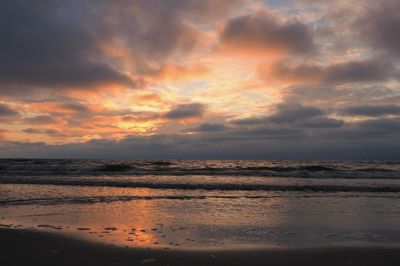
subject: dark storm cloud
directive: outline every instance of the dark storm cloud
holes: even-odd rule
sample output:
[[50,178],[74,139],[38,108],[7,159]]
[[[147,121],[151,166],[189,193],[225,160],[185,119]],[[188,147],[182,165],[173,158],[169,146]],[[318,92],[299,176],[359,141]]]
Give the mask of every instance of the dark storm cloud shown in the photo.
[[374,117],[388,115],[400,115],[400,106],[394,105],[362,105],[360,106],[350,106],[341,110],[339,110],[339,113],[346,115],[355,116],[367,116]]
[[238,17],[228,21],[221,35],[221,39],[222,43],[230,44],[236,46],[265,49],[282,50],[291,53],[308,53],[314,51],[315,48],[312,35],[308,27],[304,24],[296,21],[281,23],[272,15],[262,12],[252,14]]
[[5,104],[1,104],[0,102],[0,117],[10,116],[14,116],[19,114],[19,112],[11,108],[7,105]]
[[[277,79],[281,78],[295,81],[306,82],[331,83],[371,82],[376,82],[388,80],[390,78],[394,78],[399,79],[399,73],[396,69],[393,64],[382,58],[374,58],[374,59],[363,61],[352,61],[325,66],[321,66],[313,64],[307,64],[295,66],[291,66],[282,62],[281,62],[273,66],[271,75]],[[264,74],[261,69],[261,74]]]
[[190,104],[181,104],[176,106],[171,110],[165,114],[165,117],[172,120],[177,120],[181,119],[192,118],[201,117],[205,113],[206,107],[204,104],[196,103],[192,103]]
[[0,83],[2,90],[9,90],[8,86],[17,84],[22,85],[52,87],[64,87],[68,86],[79,87],[91,86],[106,83],[132,84],[128,77],[118,72],[108,65],[100,60],[102,55],[98,46],[98,40],[92,26],[85,17],[85,9],[75,5],[70,1],[47,0],[39,1],[15,0],[2,0],[0,11],[0,29],[2,41],[0,43]]

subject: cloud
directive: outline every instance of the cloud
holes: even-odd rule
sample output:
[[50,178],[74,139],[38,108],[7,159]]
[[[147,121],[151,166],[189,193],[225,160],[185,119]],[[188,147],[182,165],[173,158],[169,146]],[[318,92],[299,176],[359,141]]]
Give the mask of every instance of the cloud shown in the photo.
[[19,114],[19,112],[13,109],[7,105],[5,104],[1,104],[0,102],[0,117],[2,117],[15,116]]
[[381,1],[368,1],[368,5],[364,14],[358,18],[355,24],[355,30],[360,31],[360,36],[375,48],[381,49],[387,52],[396,54],[400,54],[400,37],[398,33],[398,30],[400,26],[400,18],[397,11],[400,9],[400,2],[396,0],[383,0]]
[[227,128],[226,126],[222,124],[210,123],[204,123],[198,126],[198,127],[194,129],[194,131],[201,132],[217,132],[226,130]]
[[65,103],[61,104],[58,106],[59,108],[78,113],[87,113],[91,112],[90,108],[87,106],[83,104],[79,103],[75,103],[71,102],[72,103]]
[[322,117],[318,117],[316,118],[310,119],[297,123],[297,126],[301,127],[310,128],[340,128],[344,125],[344,121],[332,118]]
[[324,111],[316,107],[310,106],[304,106],[294,103],[295,104],[289,103],[285,103],[277,106],[277,112],[268,118],[270,121],[276,123],[289,123],[297,121],[320,116],[324,115]]
[[125,122],[141,122],[152,121],[156,121],[161,118],[160,114],[159,113],[151,112],[138,112],[140,113],[136,113],[127,115],[121,117],[121,120]]
[[148,76],[146,80],[157,82],[165,81],[180,82],[188,81],[202,77],[206,76],[209,72],[208,68],[202,65],[195,65],[187,67],[185,66],[173,64],[164,64],[161,68],[148,72]]
[[389,115],[400,115],[400,106],[394,105],[361,105],[359,106],[350,106],[345,108],[341,110],[338,112],[344,115],[355,116],[366,116],[375,117]]
[[165,114],[165,117],[172,120],[177,120],[190,118],[194,118],[201,117],[205,113],[206,107],[204,104],[196,103],[191,103],[189,104],[181,104],[177,105],[172,109]]
[[[260,128],[227,133],[223,132],[217,135],[199,134],[182,135],[176,134],[157,134],[150,136],[133,136],[118,140],[94,140],[76,144],[52,145],[42,143],[0,142],[0,157],[7,157],[75,158],[99,158],[150,159],[320,159],[379,159],[396,160],[400,155],[400,145],[397,140],[400,136],[398,126],[379,131],[367,130],[363,127],[369,125],[352,124],[345,127],[327,130],[323,129],[309,132],[302,129],[288,128]],[[382,119],[380,124],[385,124]]]
[[0,148],[1,146],[1,141],[6,141],[7,137],[7,133],[9,133],[9,131],[7,130],[0,129]]
[[344,121],[334,118],[328,117],[328,113],[319,108],[312,106],[304,106],[297,103],[286,102],[280,104],[275,107],[275,112],[269,115],[248,118],[232,121],[233,126],[236,128],[236,134],[242,134],[263,135],[269,138],[273,137],[278,139],[289,138],[293,140],[304,138],[309,135],[321,130],[325,130],[341,128],[345,125]]
[[383,131],[389,133],[393,133],[399,130],[400,130],[400,119],[398,118],[388,119],[390,118],[382,118],[378,119],[371,119],[363,121],[358,124],[360,128],[369,130],[382,132]]
[[370,60],[358,61],[351,61],[324,66],[313,64],[290,65],[290,63],[280,62],[272,66],[273,67],[260,68],[260,75],[267,79],[284,80],[295,83],[311,83],[334,84],[339,84],[357,82],[374,82],[385,81],[391,78],[399,78],[398,73],[393,64],[382,58],[375,58]]
[[29,124],[33,124],[42,125],[53,124],[57,122],[57,119],[52,116],[48,115],[38,115],[40,116],[28,117],[30,118],[25,118],[24,121]]
[[300,104],[296,103],[285,102],[275,106],[275,112],[270,115],[261,117],[252,117],[233,121],[233,123],[237,125],[248,126],[266,124],[270,123],[281,124],[290,124],[311,119],[318,117],[318,118],[325,115],[324,111],[316,107],[312,106],[304,106]]
[[112,1],[108,1],[101,13],[101,16],[106,18],[107,24],[105,27],[107,34],[111,36],[110,41],[111,50],[123,51],[123,60],[128,61],[131,69],[135,69],[133,74],[142,78],[158,76],[163,76],[167,72],[182,72],[182,67],[171,69],[171,66],[177,65],[174,61],[175,58],[184,56],[190,53],[201,45],[206,38],[204,34],[198,27],[222,18],[228,14],[241,3],[241,0],[235,0],[231,1],[227,0],[216,1],[208,0],[174,0],[168,1],[148,0],[128,1],[122,0]]
[[265,12],[257,12],[255,13],[234,18],[227,22],[221,34],[221,43],[227,45],[234,47],[246,49],[267,50],[277,51],[286,53],[301,54],[306,54],[314,51],[315,47],[310,29],[304,24],[297,21],[281,22],[274,16]]
[[146,93],[148,94],[137,95],[133,97],[132,98],[132,102],[136,104],[143,104],[156,103],[160,103],[163,101],[161,97],[161,96],[157,95],[159,94],[153,93]]
[[30,134],[45,134],[54,137],[64,137],[69,135],[58,130],[54,129],[33,128],[26,128],[21,131]]
[[400,40],[396,33],[399,27],[398,0],[324,1],[309,0],[281,1],[271,7],[270,2],[230,0],[95,0],[70,1],[50,0],[37,1],[3,0],[0,9],[0,30],[3,41],[0,45],[0,122],[7,130],[0,130],[0,156],[67,157],[152,158],[246,158],[320,159],[325,158],[399,158],[400,119],[399,64]]
[[0,43],[0,93],[8,94],[10,86],[19,90],[45,89],[50,90],[77,90],[108,89],[115,86],[123,88],[136,88],[144,86],[143,81],[146,76],[156,72],[165,73],[164,67],[170,65],[169,61],[172,57],[185,54],[193,50],[201,41],[203,35],[193,24],[204,23],[218,19],[231,11],[240,1],[226,1],[175,0],[167,1],[145,0],[131,1],[121,0],[109,1],[105,0],[91,1],[64,1],[44,0],[39,3],[22,0],[5,0],[1,2],[0,19],[0,30],[5,41]]
[[1,5],[0,18],[0,30],[5,41],[0,43],[0,85],[4,91],[9,86],[15,85],[33,87],[65,88],[70,87],[87,89],[97,85],[114,84],[121,84],[127,86],[133,85],[132,80],[127,76],[101,60],[103,56],[98,43],[98,37],[94,32],[93,25],[89,25],[85,18],[85,8],[76,6],[68,2],[45,0],[39,3],[21,0],[4,0]]

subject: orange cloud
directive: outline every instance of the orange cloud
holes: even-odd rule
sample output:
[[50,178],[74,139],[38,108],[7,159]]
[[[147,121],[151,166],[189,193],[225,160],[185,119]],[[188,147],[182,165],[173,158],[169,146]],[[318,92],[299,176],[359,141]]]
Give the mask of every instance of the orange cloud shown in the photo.
[[163,101],[161,97],[158,94],[154,93],[146,93],[148,94],[136,95],[131,98],[133,103],[145,104],[150,103],[159,103]]
[[8,130],[0,129],[0,140],[6,140],[7,138],[7,133],[9,133],[9,131]]
[[211,71],[207,67],[197,64],[198,65],[188,66],[190,67],[170,63],[165,65],[161,68],[155,71],[145,78],[148,82],[155,82],[168,81],[177,82],[188,81],[202,77],[209,73]]

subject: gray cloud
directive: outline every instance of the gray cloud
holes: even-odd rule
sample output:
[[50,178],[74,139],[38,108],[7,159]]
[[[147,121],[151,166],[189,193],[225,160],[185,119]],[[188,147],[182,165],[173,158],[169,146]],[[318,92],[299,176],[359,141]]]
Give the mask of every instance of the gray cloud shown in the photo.
[[384,131],[390,133],[392,133],[398,131],[400,132],[400,120],[399,118],[393,119],[381,118],[379,119],[372,119],[360,122],[359,124],[360,128],[369,130],[378,131]]
[[[243,159],[399,159],[400,155],[399,89],[386,81],[399,80],[398,61],[400,42],[397,32],[400,25],[398,13],[399,1],[394,0],[370,1],[360,4],[356,1],[344,4],[329,3],[335,10],[308,25],[301,21],[283,20],[274,15],[259,13],[237,17],[228,21],[221,33],[221,43],[244,49],[278,50],[291,56],[290,60],[274,66],[273,73],[277,79],[295,80],[292,87],[281,89],[285,103],[272,108],[270,113],[264,112],[245,119],[216,123],[206,122],[194,128],[187,129],[188,125],[173,123],[180,119],[205,117],[206,106],[197,103],[177,105],[166,113],[99,110],[93,114],[88,106],[54,94],[54,99],[47,101],[72,112],[38,116],[15,121],[14,116],[19,113],[8,106],[0,103],[0,117],[8,123],[26,123],[24,133],[60,136],[63,132],[46,127],[58,122],[71,127],[91,128],[86,115],[102,116],[106,123],[95,127],[109,127],[107,118],[132,122],[158,120],[163,132],[182,132],[183,134],[162,134],[154,132],[152,136],[132,136],[119,140],[94,140],[83,143],[56,145],[41,143],[4,142],[4,136],[9,137],[14,132],[1,130],[0,157],[62,157],[155,159],[159,158],[178,159],[216,158]],[[91,0],[74,1],[48,0],[38,1],[2,0],[0,11],[0,29],[3,41],[0,42],[0,93],[14,94],[24,104],[43,99],[34,93],[21,94],[21,88],[44,87],[48,90],[67,89],[71,87],[83,89],[102,84],[115,83],[131,87],[144,84],[147,77],[158,73],[177,58],[182,59],[201,44],[204,36],[201,30],[210,28],[210,22],[221,21],[241,2],[232,0],[134,0],[97,0],[95,6]],[[363,116],[364,121],[345,122],[335,116]],[[122,52],[128,63],[108,52],[108,47]],[[340,63],[328,64],[332,61],[354,58],[359,53],[358,59]],[[309,55],[318,50],[321,57],[298,57]],[[122,67],[129,73],[129,77],[121,72]],[[311,60],[324,60],[322,65]],[[347,12],[340,12],[343,6],[348,8]],[[357,10],[350,7],[356,3]],[[315,1],[326,6],[324,1]]]
[[222,124],[210,123],[203,123],[193,130],[200,132],[217,132],[226,130],[227,128],[226,126]]
[[394,105],[363,105],[359,106],[350,106],[345,108],[341,110],[339,110],[339,113],[346,115],[355,116],[369,116],[371,117],[389,115],[400,115],[400,106]]
[[[147,0],[130,1],[124,0],[73,1],[45,0],[38,2],[23,0],[1,0],[0,23],[1,38],[7,41],[0,42],[0,92],[10,94],[10,86],[19,90],[38,89],[91,89],[99,85],[117,84],[132,88],[143,84],[142,77],[158,71],[163,68],[170,57],[179,54],[189,52],[196,46],[201,35],[191,24],[210,21],[224,15],[240,2],[240,0],[203,1],[199,0],[173,0],[169,1]],[[108,47],[123,51],[132,59],[129,68],[130,76],[120,71],[121,59],[107,52]]]
[[117,47],[125,50],[135,60],[133,68],[136,74],[141,75],[154,75],[159,73],[165,66],[170,58],[191,52],[195,48],[196,48],[201,40],[202,34],[198,31],[194,25],[200,25],[223,17],[241,2],[241,0],[223,0],[219,1],[207,0],[173,0],[169,1],[149,0],[140,0],[134,1],[118,0],[113,2],[108,1],[100,13],[102,17],[106,17],[110,23],[104,26],[105,32],[109,35],[108,39],[118,40],[114,43]]
[[[275,111],[269,115],[217,124],[207,123],[199,125],[192,134],[156,134],[149,136],[129,136],[120,140],[94,140],[77,144],[53,145],[41,143],[0,142],[0,156],[7,157],[43,157],[117,158],[144,159],[396,159],[400,154],[400,145],[398,141],[400,134],[400,120],[396,118],[379,118],[347,123],[329,117],[330,113],[336,110],[327,111],[313,106],[304,106],[296,103],[286,102],[276,106]],[[176,105],[173,118],[180,119],[199,114],[199,112],[193,112],[193,106],[203,106],[198,104]],[[55,130],[38,128],[28,128],[22,131],[32,134],[46,134],[57,137],[60,133]]]
[[314,51],[315,48],[311,32],[305,24],[295,21],[283,23],[278,22],[278,20],[270,14],[260,12],[254,14],[238,17],[229,21],[225,27],[221,35],[221,41],[224,43],[240,46],[244,48],[249,47],[269,48],[287,51],[290,53],[308,53]]
[[29,124],[37,124],[41,125],[48,124],[52,124],[56,122],[57,121],[53,116],[47,115],[38,115],[40,116],[28,117],[30,118],[25,118],[24,121]]
[[101,61],[102,55],[98,43],[98,37],[86,17],[84,5],[81,9],[70,1],[63,1],[47,0],[36,2],[21,0],[5,0],[1,2],[0,17],[0,30],[5,41],[0,42],[0,84],[4,90],[10,85],[20,85],[46,87],[63,87],[72,86],[81,88],[109,82],[132,85],[131,79],[115,70],[109,65]]
[[176,120],[197,117],[201,117],[204,113],[207,107],[203,104],[197,103],[192,103],[190,104],[181,104],[176,106],[171,110],[165,114],[165,117],[169,119]]
[[336,119],[324,117],[316,117],[318,118],[309,119],[301,122],[297,124],[297,126],[309,128],[339,128],[343,126],[344,125],[344,121]]
[[21,131],[30,134],[45,134],[54,137],[64,137],[69,135],[58,130],[54,129],[50,129],[34,128],[26,128]]
[[5,104],[1,104],[0,102],[0,117],[10,116],[14,116],[19,114],[19,112],[11,108],[7,105]]
[[281,104],[277,106],[277,112],[271,116],[269,118],[270,121],[276,123],[287,123],[294,122],[324,115],[324,111],[316,107],[310,106],[303,106],[298,104],[286,103],[285,104]]
[[65,103],[60,105],[60,107],[61,107],[68,110],[75,112],[82,113],[86,113],[90,112],[90,109],[85,105],[80,103],[76,103],[70,102],[72,103]]
[[[325,66],[321,66],[314,64],[306,64],[294,66],[290,66],[284,62],[280,62],[273,67],[271,75],[275,78],[280,79],[287,79],[302,82],[315,82],[324,84],[329,83],[333,84],[338,83],[365,82],[373,82],[384,81],[393,78],[399,79],[398,72],[393,64],[382,58],[373,58],[373,59],[362,61],[352,61]],[[261,68],[261,75],[265,75],[262,70]]]
[[[400,145],[397,141],[400,135],[398,126],[379,131],[363,127],[369,125],[352,124],[341,128],[321,129],[310,131],[291,128],[261,128],[231,132],[224,131],[216,135],[203,134],[179,135],[160,135],[128,137],[119,141],[103,140],[95,140],[78,144],[52,145],[41,143],[0,142],[0,157],[29,157],[62,158],[108,158],[141,159],[321,159],[383,159],[394,160],[400,157]],[[385,120],[376,123],[386,124]]]
[[398,30],[400,26],[400,18],[398,12],[400,8],[400,2],[396,0],[383,0],[379,1],[368,1],[367,11],[355,22],[355,30],[360,32],[362,38],[366,39],[369,44],[376,48],[381,49],[390,53],[394,53],[398,55],[400,52],[400,37],[398,33]]
[[[320,118],[326,114],[323,110],[313,106],[304,106],[297,103],[292,103],[288,102],[277,105],[274,113],[268,116],[258,117],[252,117],[233,121],[234,124],[238,125],[247,126],[267,124],[271,123],[280,124],[295,124],[299,122],[303,122],[307,121],[310,122],[310,120],[316,118]],[[303,123],[303,127],[307,124]]]

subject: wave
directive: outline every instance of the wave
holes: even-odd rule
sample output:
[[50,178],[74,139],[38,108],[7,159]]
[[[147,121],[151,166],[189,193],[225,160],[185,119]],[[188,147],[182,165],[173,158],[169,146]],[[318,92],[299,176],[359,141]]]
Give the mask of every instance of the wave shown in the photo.
[[103,172],[122,172],[131,170],[135,169],[135,167],[131,165],[125,164],[107,164],[103,166],[102,166],[97,169],[94,169],[94,171]]
[[100,176],[104,175],[123,176],[166,175],[165,176],[203,175],[216,176],[246,176],[269,177],[318,178],[342,178],[355,179],[359,178],[384,179],[400,179],[400,162],[372,162],[368,161],[362,162],[340,161],[224,161],[139,161],[119,160],[115,161],[105,160],[50,160],[16,159],[0,159],[0,176],[10,177],[31,176]]
[[[38,198],[22,199],[0,200],[0,206],[38,205],[48,205],[71,204],[89,204],[104,203],[123,202],[134,201],[169,200],[182,201],[195,200],[220,199],[236,200],[237,199],[247,199],[252,200],[263,199],[280,198],[284,196],[276,194],[274,195],[255,195],[257,196],[249,195],[233,196],[203,195],[199,196],[187,195],[179,195],[159,196],[155,195],[143,196],[128,196],[124,195],[118,196],[98,196],[76,197],[54,197]],[[290,196],[293,198],[321,198],[324,196],[318,195],[302,195]],[[335,195],[335,197],[345,198],[366,197],[365,195],[360,195],[354,194],[352,195]],[[382,196],[380,194],[379,198],[385,197],[386,198],[400,198],[398,195]],[[61,213],[51,213],[49,214],[43,214],[43,216],[56,215]],[[373,195],[368,195],[369,198],[378,197]],[[33,216],[33,215],[25,215],[23,217]],[[288,198],[287,194],[284,198]]]
[[195,190],[216,191],[214,190],[229,191],[261,191],[314,192],[365,192],[396,193],[400,192],[400,186],[396,185],[365,186],[349,185],[315,184],[286,185],[265,184],[231,183],[178,183],[170,182],[166,183],[158,182],[139,182],[124,180],[96,180],[74,179],[49,179],[45,178],[35,179],[27,179],[21,178],[17,179],[7,178],[0,179],[0,184],[23,184],[46,185],[71,186],[105,187],[139,188],[164,189]]
[[[92,197],[52,197],[40,198],[26,199],[6,200],[0,201],[0,205],[26,205],[33,204],[48,205],[68,203],[71,204],[81,204],[104,203],[109,203],[119,201],[147,200],[160,200],[164,199],[175,200],[182,200],[205,199],[209,197],[203,196],[94,196]],[[217,198],[222,198],[221,196]]]

